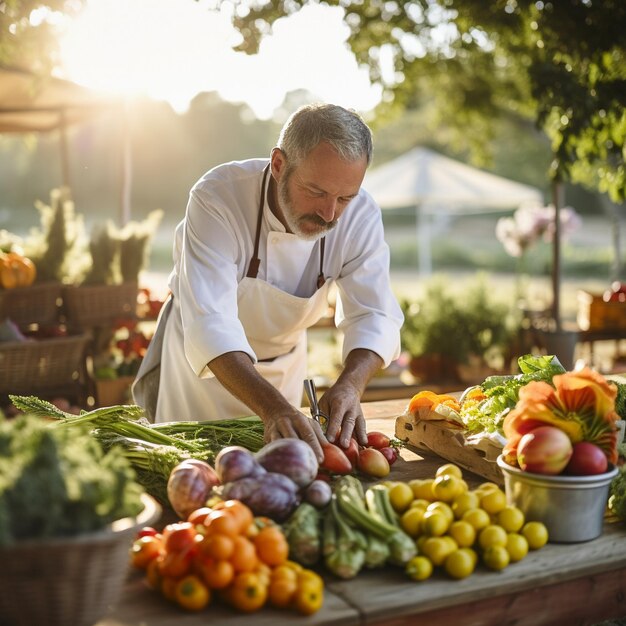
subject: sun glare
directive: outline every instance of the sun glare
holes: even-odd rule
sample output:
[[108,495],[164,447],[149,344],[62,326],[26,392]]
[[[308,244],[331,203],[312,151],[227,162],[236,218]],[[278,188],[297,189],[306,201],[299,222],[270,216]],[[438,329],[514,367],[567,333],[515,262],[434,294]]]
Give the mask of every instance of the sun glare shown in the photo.
[[231,50],[240,38],[225,12],[209,11],[207,2],[188,0],[88,0],[86,7],[78,17],[68,23],[61,44],[64,77],[89,87],[118,95],[136,96],[140,95],[168,101],[177,111],[184,111],[193,97],[200,91],[217,91],[227,100],[248,103],[258,117],[269,118],[290,90],[305,89],[322,99],[365,111],[372,109],[380,99],[379,91],[370,85],[366,70],[359,68],[346,45],[347,28],[341,21],[342,9],[318,6],[305,7],[294,16],[276,22],[272,36],[264,40],[259,55],[249,56]]

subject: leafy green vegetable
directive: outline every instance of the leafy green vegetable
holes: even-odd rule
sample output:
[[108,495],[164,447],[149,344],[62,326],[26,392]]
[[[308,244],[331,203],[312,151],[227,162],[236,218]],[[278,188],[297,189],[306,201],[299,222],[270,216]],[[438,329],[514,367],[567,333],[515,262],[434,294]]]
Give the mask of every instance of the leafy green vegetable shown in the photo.
[[626,420],[626,383],[616,382],[618,381],[611,381],[617,388],[617,396],[615,402],[615,409],[620,418]]
[[610,495],[608,504],[609,509],[618,517],[623,521],[626,522],[626,464],[620,468],[620,470],[616,476],[612,481],[610,487]]
[[525,355],[518,358],[518,365],[521,373],[513,376],[489,376],[480,386],[483,392],[488,397],[477,404],[461,405],[461,417],[470,433],[487,432],[497,432],[503,435],[502,426],[505,417],[515,406],[519,398],[519,390],[531,381],[544,381],[552,384],[553,376],[564,373],[565,369],[554,355],[541,356]]
[[283,525],[283,531],[289,544],[289,552],[290,558],[307,567],[317,563],[321,554],[322,542],[320,523],[320,513],[313,505],[303,501]]
[[145,419],[143,409],[134,405],[118,405],[86,411],[77,416],[60,410],[51,403],[33,396],[10,396],[11,401],[19,409],[32,414],[57,420],[50,423],[51,428],[58,430],[72,430],[78,427],[90,427],[92,436],[107,450],[118,447],[135,470],[140,484],[163,505],[168,505],[167,492],[167,481],[172,468],[184,459],[195,458],[211,463],[222,448],[231,445],[240,445],[255,453],[264,445],[264,424],[258,416],[201,422],[188,421],[152,424]]
[[137,515],[142,510],[141,495],[144,490],[136,481],[135,473],[130,464],[117,447],[105,453],[99,443],[82,428],[69,431],[50,428],[49,423],[33,415],[25,414],[14,418],[0,421],[0,545],[8,545],[17,540],[72,535],[101,529],[118,518]]

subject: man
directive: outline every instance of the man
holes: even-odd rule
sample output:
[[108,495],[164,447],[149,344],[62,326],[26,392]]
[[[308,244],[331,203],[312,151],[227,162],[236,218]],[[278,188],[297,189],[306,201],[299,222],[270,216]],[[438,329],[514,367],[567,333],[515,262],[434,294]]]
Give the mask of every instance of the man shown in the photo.
[[372,156],[371,132],[358,115],[336,105],[310,105],[297,110],[286,123],[269,158],[227,163],[210,170],[193,186],[185,217],[176,230],[173,268],[169,281],[172,297],[163,308],[154,338],[133,387],[134,399],[151,414],[156,400],[155,421],[216,419],[256,414],[264,421],[267,441],[282,437],[299,437],[309,443],[321,461],[324,438],[320,425],[299,410],[306,373],[306,332],[327,310],[329,285],[337,284],[336,322],[344,335],[342,373],[320,400],[320,408],[329,418],[325,437],[346,447],[353,433],[359,443],[366,444],[366,428],[359,401],[370,378],[400,354],[399,329],[404,319],[389,284],[389,250],[384,240],[380,209],[360,186]]

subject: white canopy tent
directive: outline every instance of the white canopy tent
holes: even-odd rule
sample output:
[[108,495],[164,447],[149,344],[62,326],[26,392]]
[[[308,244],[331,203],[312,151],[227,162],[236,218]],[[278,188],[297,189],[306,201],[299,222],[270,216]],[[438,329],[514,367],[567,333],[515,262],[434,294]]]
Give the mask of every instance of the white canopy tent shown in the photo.
[[533,187],[512,181],[456,161],[424,147],[416,147],[408,152],[370,171],[366,175],[363,186],[383,209],[415,208],[416,214],[419,268],[420,274],[429,275],[432,270],[430,243],[430,216],[442,213],[453,215],[499,211],[516,208],[524,202],[543,202],[542,192]]

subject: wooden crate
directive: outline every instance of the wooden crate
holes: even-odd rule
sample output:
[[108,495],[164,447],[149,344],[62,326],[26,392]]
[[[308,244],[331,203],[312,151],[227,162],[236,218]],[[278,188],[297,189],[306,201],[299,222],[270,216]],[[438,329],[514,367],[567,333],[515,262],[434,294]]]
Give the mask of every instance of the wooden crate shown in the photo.
[[395,436],[399,439],[408,443],[415,448],[430,451],[468,471],[483,477],[487,480],[500,485],[504,485],[504,478],[495,461],[500,450],[492,444],[488,444],[480,448],[473,446],[466,445],[463,431],[446,426],[442,422],[422,420],[415,420],[411,415],[401,415],[396,418],[395,431]]
[[602,296],[581,290],[578,293],[578,302],[577,323],[581,330],[586,331],[623,330],[626,334],[626,302],[605,302]]

